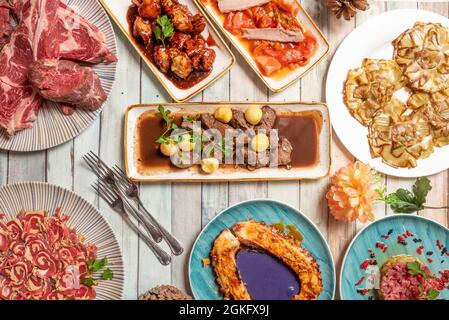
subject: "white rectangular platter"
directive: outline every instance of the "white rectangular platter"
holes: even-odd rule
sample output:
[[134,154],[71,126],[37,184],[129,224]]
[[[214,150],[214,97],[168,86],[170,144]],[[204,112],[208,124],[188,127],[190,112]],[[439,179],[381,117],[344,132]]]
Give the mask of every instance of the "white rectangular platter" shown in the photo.
[[323,120],[322,128],[318,136],[319,146],[318,145],[319,158],[315,165],[306,167],[294,167],[289,170],[284,167],[274,168],[263,168],[252,171],[240,167],[236,168],[223,167],[213,174],[209,175],[203,174],[198,170],[197,166],[182,170],[173,170],[169,171],[157,169],[146,170],[143,175],[138,169],[136,155],[136,140],[137,126],[140,116],[149,111],[157,111],[159,104],[130,106],[125,114],[124,151],[126,173],[131,180],[141,182],[203,182],[226,181],[247,181],[270,180],[289,180],[318,179],[328,175],[331,163],[331,143],[330,145],[331,135],[329,112],[327,106],[321,103],[306,103],[300,102],[280,103],[272,102],[268,103],[260,102],[235,102],[227,103],[196,103],[161,104],[173,113],[177,112],[188,114],[207,112],[213,113],[216,108],[224,105],[245,110],[249,106],[262,106],[267,104],[276,110],[280,110],[297,112],[304,111],[320,111]]
[[[174,100],[179,102],[186,101],[203,90],[227,72],[232,67],[235,62],[235,58],[231,51],[201,8],[192,0],[181,0],[180,2],[188,7],[193,14],[200,12],[206,19],[207,23],[206,27],[202,34],[207,39],[209,35],[214,39],[217,45],[210,48],[215,49],[216,55],[213,70],[206,78],[190,88],[186,89],[181,89],[174,85],[151,61],[142,51],[136,43],[129,29],[127,18],[128,9],[132,3],[131,0],[99,0],[105,9],[127,38],[129,42],[138,52],[149,68]],[[121,63],[128,63],[127,60]]]
[[297,68],[294,70],[281,77],[269,77],[262,74],[254,59],[246,46],[243,45],[237,37],[225,29],[223,25],[224,19],[223,15],[217,10],[211,2],[211,0],[194,0],[202,7],[220,29],[221,31],[230,41],[269,89],[274,92],[278,92],[283,90],[292,84],[297,80],[301,78],[322,60],[329,51],[330,47],[328,42],[323,34],[298,1],[300,8],[297,18],[316,38],[319,46],[317,51],[308,64],[302,67]]

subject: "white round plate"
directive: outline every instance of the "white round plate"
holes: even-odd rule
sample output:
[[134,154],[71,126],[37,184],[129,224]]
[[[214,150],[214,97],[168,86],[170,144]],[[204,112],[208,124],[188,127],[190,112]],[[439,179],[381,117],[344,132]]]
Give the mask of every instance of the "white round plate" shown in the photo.
[[393,59],[393,50],[392,41],[398,37],[401,33],[410,28],[417,22],[426,22],[441,23],[449,28],[449,19],[437,14],[422,10],[406,9],[386,12],[370,19],[347,36],[338,49],[334,56],[328,72],[326,87],[326,98],[329,109],[334,130],[347,149],[358,159],[385,174],[400,177],[416,177],[433,175],[449,168],[449,147],[435,148],[435,152],[427,159],[420,159],[416,168],[409,169],[403,168],[395,168],[383,163],[381,158],[372,159],[367,137],[368,129],[360,124],[349,112],[343,100],[343,88],[349,70],[359,67],[364,58]]
[[112,280],[102,281],[95,287],[98,300],[118,300],[122,298],[124,282],[124,271],[123,260],[121,250],[116,238],[111,228],[100,212],[95,209],[91,204],[81,197],[71,191],[61,187],[41,182],[23,182],[21,183],[7,185],[0,188],[0,213],[5,214],[5,221],[15,218],[19,212],[23,210],[30,211],[46,211],[52,214],[59,208],[65,214],[69,217],[67,225],[76,229],[79,233],[84,235],[88,243],[95,243],[97,247],[97,257],[102,258],[107,257],[110,265],[109,266],[114,275]]
[[[63,114],[55,103],[44,102],[39,110],[36,120],[31,128],[16,132],[14,136],[9,138],[0,129],[0,149],[22,152],[28,152],[48,149],[64,143],[76,137],[85,129],[93,123],[102,110],[105,104],[99,109],[95,111],[88,111],[77,108],[74,114],[69,116]],[[114,31],[107,14],[101,5],[97,0],[64,0],[67,5],[100,29],[104,35],[107,48],[117,56],[116,40]],[[102,63],[93,65],[92,69],[97,73],[100,78],[102,86],[108,96],[111,92],[115,78],[117,62],[108,64]]]

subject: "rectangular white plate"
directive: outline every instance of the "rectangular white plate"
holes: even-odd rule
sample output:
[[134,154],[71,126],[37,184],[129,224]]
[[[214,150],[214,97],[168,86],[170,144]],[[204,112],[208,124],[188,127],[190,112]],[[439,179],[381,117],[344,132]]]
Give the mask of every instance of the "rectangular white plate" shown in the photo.
[[133,37],[130,33],[127,18],[128,9],[131,4],[131,0],[99,0],[109,14],[125,35],[131,44],[139,53],[142,58],[173,99],[179,102],[187,100],[203,90],[216,80],[226,73],[236,61],[234,56],[204,12],[196,3],[191,0],[181,0],[180,2],[188,7],[193,14],[200,12],[206,19],[207,25],[202,34],[206,39],[211,34],[218,46],[211,47],[216,51],[216,58],[212,72],[209,76],[197,84],[190,88],[185,90],[177,88],[174,84],[162,74],[145,55],[135,43]]
[[210,0],[193,0],[196,2],[203,8],[222,32],[230,41],[256,73],[271,91],[278,92],[283,90],[292,84],[297,80],[301,78],[323,59],[329,51],[329,44],[323,34],[298,1],[300,8],[297,18],[317,39],[319,47],[317,51],[306,66],[300,67],[287,74],[281,78],[268,77],[263,75],[260,70],[248,49],[240,42],[239,38],[234,35],[225,29],[223,25],[223,17],[210,2]]
[[[322,129],[319,136],[319,160],[316,165],[308,167],[287,169],[285,167],[275,168],[264,168],[253,171],[250,171],[244,168],[221,168],[215,173],[211,175],[206,175],[201,173],[197,166],[183,170],[172,170],[174,171],[161,170],[147,171],[144,176],[138,172],[135,156],[135,141],[136,127],[140,116],[147,111],[157,110],[159,104],[130,106],[127,111],[125,117],[124,148],[126,172],[129,178],[135,181],[146,182],[168,181],[177,182],[202,182],[225,181],[288,180],[315,179],[327,176],[329,172],[331,163],[330,152],[330,140],[331,134],[329,112],[327,106],[321,103],[299,103],[292,102],[280,103],[270,102],[267,104],[275,109],[281,109],[295,111],[311,111],[316,110],[322,113],[323,121]],[[222,102],[220,103],[200,103],[162,104],[165,108],[175,112],[179,111],[188,113],[203,112],[212,112],[220,105],[226,105],[232,108],[240,108],[245,109],[251,105],[267,105],[266,102],[237,102],[227,103]]]

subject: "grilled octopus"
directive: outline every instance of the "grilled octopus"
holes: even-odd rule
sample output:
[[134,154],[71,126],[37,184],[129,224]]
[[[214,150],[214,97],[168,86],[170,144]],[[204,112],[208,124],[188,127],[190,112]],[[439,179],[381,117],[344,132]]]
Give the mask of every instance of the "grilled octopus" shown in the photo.
[[318,298],[323,289],[322,283],[322,279],[317,262],[307,250],[303,248],[300,242],[289,237],[281,233],[273,227],[268,226],[263,223],[250,220],[251,221],[240,222],[234,225],[231,230],[226,229],[217,238],[211,251],[212,265],[214,269],[220,289],[226,299],[243,300],[248,300],[252,299],[239,275],[236,263],[235,256],[242,245],[261,249],[273,255],[282,261],[295,272],[299,279],[301,284],[300,292],[291,299],[294,300],[312,300]]

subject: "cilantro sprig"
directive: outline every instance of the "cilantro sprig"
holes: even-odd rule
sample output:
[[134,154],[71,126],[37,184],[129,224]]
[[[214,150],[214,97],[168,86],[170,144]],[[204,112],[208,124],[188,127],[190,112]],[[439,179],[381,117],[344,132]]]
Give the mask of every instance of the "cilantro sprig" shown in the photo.
[[156,24],[153,28],[153,30],[156,40],[161,41],[161,42],[165,48],[165,43],[167,39],[169,39],[173,36],[174,32],[174,27],[167,15],[163,15],[156,18]]
[[413,213],[425,209],[444,209],[449,207],[435,207],[426,205],[426,199],[428,194],[432,189],[432,187],[429,179],[425,177],[418,178],[413,186],[411,191],[403,188],[398,189],[396,192],[390,194],[386,194],[386,188],[378,189],[379,196],[378,200],[389,204],[394,213]]
[[[101,259],[90,259],[86,262],[87,266],[88,275],[81,280],[81,283],[87,286],[91,286],[95,285],[98,281],[99,280],[112,280],[113,278],[113,271],[109,268],[106,266],[110,263],[109,262],[106,256],[105,258]],[[101,279],[97,279],[94,277],[94,273],[98,273],[96,272],[101,272]]]

